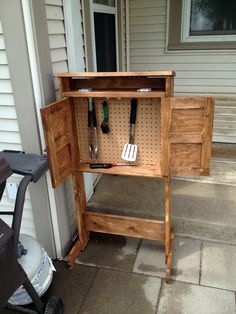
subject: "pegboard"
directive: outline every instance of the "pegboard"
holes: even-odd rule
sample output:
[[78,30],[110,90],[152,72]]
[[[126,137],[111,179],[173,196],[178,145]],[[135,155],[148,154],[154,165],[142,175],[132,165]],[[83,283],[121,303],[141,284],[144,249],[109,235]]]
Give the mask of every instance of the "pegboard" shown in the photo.
[[[103,134],[100,127],[103,120],[103,111],[102,98],[94,98],[94,102],[96,114],[99,146],[98,160],[91,160],[88,149],[89,140],[88,125],[88,98],[74,98],[75,109],[80,153],[80,158],[81,162],[109,162],[126,163],[121,158],[122,151],[124,146],[129,140],[129,134],[130,126],[129,122],[130,118],[131,98],[111,98],[107,99],[109,115],[109,124],[110,132],[107,134]],[[135,129],[135,143],[138,147],[138,152],[136,165],[160,165],[160,98],[139,98],[138,102]]]

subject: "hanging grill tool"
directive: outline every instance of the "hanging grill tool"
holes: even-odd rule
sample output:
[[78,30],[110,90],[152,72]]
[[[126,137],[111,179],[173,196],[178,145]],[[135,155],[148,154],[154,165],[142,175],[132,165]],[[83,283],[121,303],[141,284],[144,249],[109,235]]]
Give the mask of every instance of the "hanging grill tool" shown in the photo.
[[121,157],[122,159],[127,161],[134,162],[136,159],[137,155],[137,151],[138,147],[134,143],[135,126],[136,116],[137,107],[138,103],[137,99],[132,99],[131,102],[130,124],[130,130],[129,139],[129,143],[126,143],[123,149],[123,151]]
[[102,123],[101,124],[101,129],[104,134],[108,134],[110,131],[108,123],[108,116],[109,118],[108,111],[108,106],[107,101],[103,100],[102,105],[103,103],[103,113],[104,119]]
[[98,155],[98,151],[99,145],[98,140],[97,127],[96,116],[94,102],[92,98],[90,98],[92,97],[88,98],[88,123],[89,141],[89,152],[91,159],[97,159]]

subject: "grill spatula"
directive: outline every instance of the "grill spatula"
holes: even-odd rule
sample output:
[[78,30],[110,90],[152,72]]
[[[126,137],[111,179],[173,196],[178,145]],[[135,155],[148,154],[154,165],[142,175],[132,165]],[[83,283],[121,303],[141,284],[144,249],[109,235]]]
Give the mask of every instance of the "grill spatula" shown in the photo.
[[137,99],[132,99],[131,102],[130,124],[130,130],[129,139],[129,143],[126,143],[124,146],[123,151],[121,157],[124,160],[128,161],[133,162],[136,160],[138,147],[136,146],[138,145],[134,144],[135,125],[136,119],[136,114],[138,102]]

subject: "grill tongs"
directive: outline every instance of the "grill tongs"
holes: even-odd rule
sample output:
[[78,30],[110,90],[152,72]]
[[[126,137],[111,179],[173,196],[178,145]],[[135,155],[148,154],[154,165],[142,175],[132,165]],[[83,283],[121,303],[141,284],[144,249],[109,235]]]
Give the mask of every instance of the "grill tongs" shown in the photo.
[[98,151],[99,147],[97,130],[97,126],[95,109],[94,102],[92,98],[90,98],[92,97],[88,98],[88,124],[89,142],[89,152],[91,159],[97,159],[98,157]]

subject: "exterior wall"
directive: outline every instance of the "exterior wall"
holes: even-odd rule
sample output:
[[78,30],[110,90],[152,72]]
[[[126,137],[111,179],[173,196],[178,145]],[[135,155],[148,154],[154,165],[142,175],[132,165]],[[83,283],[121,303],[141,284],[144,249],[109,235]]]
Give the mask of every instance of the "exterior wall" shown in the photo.
[[167,0],[129,0],[130,56],[130,71],[137,71],[160,70],[172,70],[176,71],[175,86],[175,95],[185,94],[198,95],[212,95],[216,97],[216,105],[213,137],[213,141],[232,142],[236,143],[236,78],[235,74],[236,68],[236,51],[174,51],[166,52],[167,22]]
[[[45,4],[47,20],[48,32],[50,49],[53,73],[54,74],[61,72],[69,72],[68,64],[67,49],[66,40],[65,25],[63,7],[63,0],[45,0]],[[66,196],[66,212],[60,213],[60,216],[64,215],[63,221],[59,221],[60,227],[61,230],[66,228],[65,224],[69,224],[70,235],[65,235],[65,238],[69,238],[73,237],[74,232],[76,229],[76,219],[73,199],[74,199],[71,179],[67,179],[63,188],[63,192]],[[61,98],[59,91],[59,88],[57,78],[54,78],[55,91],[57,100]]]
[[[0,151],[5,149],[22,150],[21,140],[17,118],[11,81],[8,64],[7,55],[5,47],[4,36],[2,26],[0,20]],[[36,237],[35,227],[34,220],[30,198],[29,192],[27,190],[23,214],[23,217],[21,229],[21,233],[24,233]],[[14,208],[15,201],[8,198],[6,188],[0,204],[0,211],[12,211]],[[10,183],[14,183],[19,184],[21,177],[16,175],[12,175],[8,181]],[[11,216],[0,216],[9,224],[11,224]]]
[[[68,72],[68,62],[66,46],[65,27],[64,22],[63,5],[62,0],[45,0],[46,8],[46,12],[48,28],[49,40],[51,56],[52,65],[54,74],[60,72]],[[60,99],[58,84],[56,77],[54,80],[57,99]]]

